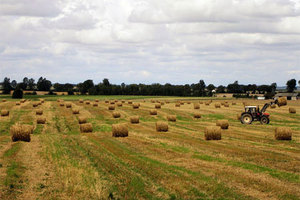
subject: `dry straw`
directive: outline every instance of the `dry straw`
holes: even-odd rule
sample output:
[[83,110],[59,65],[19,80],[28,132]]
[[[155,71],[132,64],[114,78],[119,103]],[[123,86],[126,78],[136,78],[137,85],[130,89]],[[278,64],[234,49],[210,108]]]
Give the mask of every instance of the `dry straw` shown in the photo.
[[135,124],[139,123],[139,116],[131,116],[130,118],[130,122],[133,124]]
[[196,103],[194,103],[194,109],[200,109],[200,104]]
[[232,105],[236,105],[236,102],[232,102]]
[[116,103],[114,101],[110,101],[110,104],[113,105]]
[[71,103],[66,103],[66,108],[71,108],[72,107]]
[[134,103],[130,100],[129,99],[128,104],[132,104]]
[[155,104],[155,108],[158,109],[162,108],[161,107],[161,105],[162,104],[159,103]]
[[73,114],[79,114],[80,112],[78,108],[73,108],[72,111]]
[[221,129],[228,129],[229,125],[229,124],[228,120],[217,120],[216,125],[221,127]]
[[210,102],[205,102],[205,105],[208,106],[210,105]]
[[168,130],[168,123],[166,122],[158,121],[160,122],[156,122],[156,131],[159,132],[167,132]]
[[116,118],[120,118],[121,115],[120,112],[114,111],[112,114],[113,117]]
[[280,97],[279,99],[278,97],[277,104],[280,108],[280,106],[284,106],[287,105],[287,99],[284,97]]
[[33,107],[37,107],[39,105],[37,103],[33,103],[32,105]]
[[126,124],[113,124],[112,127],[112,136],[115,137],[127,137],[128,135],[128,128]]
[[93,128],[91,123],[87,123],[83,124],[80,124],[80,132],[82,133],[86,133],[93,132]]
[[109,101],[107,100],[105,100],[105,103],[109,103]]
[[6,99],[2,99],[2,102],[6,102],[7,100]]
[[20,102],[16,102],[16,104],[18,107],[21,103]]
[[215,108],[221,108],[221,107],[220,103],[215,103]]
[[61,108],[62,107],[65,105],[62,101],[60,104]]
[[292,132],[291,128],[287,127],[277,127],[275,130],[275,139],[278,140],[291,140],[292,138]]
[[37,124],[45,124],[46,122],[46,117],[37,117]]
[[9,111],[5,109],[1,110],[1,116],[9,116]]
[[98,107],[98,103],[93,103],[93,107]]
[[194,113],[194,118],[196,119],[200,119],[201,118],[201,114],[199,113]]
[[163,102],[159,103],[162,105],[165,105],[165,103]]
[[180,107],[180,103],[175,103],[175,107]]
[[108,110],[115,110],[115,106],[113,105],[109,105],[108,108]]
[[157,110],[153,109],[150,110],[150,115],[157,115]]
[[22,125],[24,129],[29,129],[27,130],[31,133],[29,134],[33,134],[34,128],[34,126],[32,125],[25,124],[23,125]]
[[140,105],[139,103],[133,103],[132,105],[133,109],[138,109]]
[[87,123],[87,121],[86,117],[82,116],[79,116],[78,119],[78,123],[81,124]]
[[86,105],[90,105],[90,101],[86,101],[85,103]]
[[241,120],[241,114],[237,114],[237,120]]
[[31,138],[30,137],[31,132],[32,134],[32,129],[27,126],[25,126],[20,124],[16,124],[10,127],[10,131],[11,137],[13,142],[20,141],[30,142]]
[[227,102],[225,102],[224,105],[224,107],[229,107],[229,103]]
[[221,140],[221,131],[220,127],[214,126],[209,126],[211,127],[206,127],[204,131],[204,134],[205,140]]
[[36,111],[36,115],[43,115],[43,110],[39,109],[37,110]]
[[168,121],[175,122],[176,122],[176,115],[168,115],[167,117]]
[[95,103],[96,101],[98,104],[99,100],[100,99],[95,99]]
[[120,102],[118,102],[117,105],[118,107],[122,107],[122,103]]
[[276,104],[272,104],[270,107],[273,109],[276,108]]
[[122,103],[125,103],[125,100],[121,100]]
[[151,103],[155,103],[156,101],[155,100],[151,100]]
[[295,114],[296,113],[296,109],[291,107],[289,109],[289,113]]

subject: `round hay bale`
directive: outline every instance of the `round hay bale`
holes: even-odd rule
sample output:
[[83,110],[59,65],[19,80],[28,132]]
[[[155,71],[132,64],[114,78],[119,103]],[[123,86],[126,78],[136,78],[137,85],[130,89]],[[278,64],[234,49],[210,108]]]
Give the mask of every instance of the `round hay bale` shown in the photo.
[[73,108],[72,111],[73,114],[79,114],[80,112],[78,108]]
[[40,99],[40,101],[42,104],[46,101],[44,99]]
[[229,103],[227,102],[225,102],[224,105],[224,107],[229,107]]
[[62,101],[60,104],[61,108],[62,107],[65,105]]
[[42,103],[40,102],[38,102],[37,105],[42,105]]
[[205,140],[221,140],[221,128],[216,126],[209,126],[211,127],[206,127],[204,131],[204,136]]
[[119,100],[114,100],[115,103],[119,102],[117,101]]
[[107,100],[105,100],[105,103],[109,103],[109,101]]
[[215,108],[221,108],[221,107],[220,103],[215,103]]
[[122,103],[125,103],[125,100],[121,100]]
[[161,104],[157,103],[156,105],[155,103],[155,108],[158,109],[162,108],[161,107]]
[[93,132],[93,127],[91,123],[83,123],[85,124],[80,124],[80,132],[83,133],[88,133]]
[[222,104],[224,107],[225,102],[221,102],[221,106]]
[[90,101],[86,101],[85,103],[86,105],[90,105]]
[[37,124],[45,124],[46,122],[46,117],[37,117]]
[[175,103],[175,107],[180,107],[182,105],[179,103]]
[[151,100],[151,103],[155,103],[156,101],[155,100]]
[[9,111],[5,109],[4,109],[2,110],[1,111],[1,116],[5,117],[3,116],[9,116]]
[[160,122],[156,122],[156,131],[159,132],[167,132],[168,130],[168,123],[166,122],[158,121]]
[[96,101],[98,104],[99,100],[100,99],[95,99],[95,103]]
[[112,116],[115,118],[120,118],[121,114],[119,112],[115,111],[112,113]]
[[185,102],[188,104],[191,104],[191,102],[189,101]]
[[37,107],[39,105],[37,103],[33,103],[32,105],[33,107]]
[[114,101],[110,101],[110,104],[113,105],[116,103]]
[[232,105],[236,105],[236,102],[232,102]]
[[87,118],[83,116],[79,116],[78,118],[78,122],[79,124],[83,124],[87,123]]
[[167,105],[168,103],[169,105],[170,101],[165,101]]
[[276,104],[273,104],[269,107],[273,109],[276,108]]
[[139,103],[133,103],[132,105],[133,109],[138,109],[140,105]]
[[229,125],[229,124],[228,120],[217,120],[216,125],[221,127],[221,129],[228,129]]
[[130,100],[128,100],[128,104],[130,104],[130,105],[134,103]]
[[182,101],[180,101],[180,105],[184,105],[184,102]]
[[150,115],[157,115],[157,110],[153,109],[150,110]]
[[203,102],[201,101],[199,101],[199,104],[203,104]]
[[201,118],[201,114],[199,113],[194,113],[194,115],[193,115],[195,119],[200,119]]
[[7,100],[6,99],[2,99],[2,102],[6,102]]
[[291,128],[287,127],[277,127],[275,130],[275,139],[278,140],[291,140],[292,138],[292,132]]
[[113,124],[112,127],[112,136],[115,137],[127,137],[128,135],[128,128],[126,124]]
[[162,105],[165,105],[165,103],[163,102],[159,103]]
[[43,110],[42,109],[38,109],[37,111],[36,109],[36,115],[43,115]]
[[130,118],[130,122],[133,124],[135,124],[139,123],[139,116],[131,116]]
[[16,104],[18,107],[21,103],[22,102],[16,102]]
[[21,99],[20,101],[21,103],[25,103],[26,101],[26,99]]
[[84,103],[84,100],[83,99],[79,99],[79,103],[82,103],[80,104]]
[[32,132],[32,130],[26,126],[20,124],[16,124],[12,126],[11,125],[10,130],[11,138],[13,142],[20,141],[30,142],[31,138],[30,135]]
[[210,105],[210,102],[205,102],[205,105],[208,106]]
[[117,105],[118,107],[122,107],[123,104],[120,102],[118,102]]
[[98,103],[93,103],[93,107],[98,107]]
[[279,99],[278,97],[277,104],[280,108],[280,106],[284,106],[287,105],[287,99],[284,97],[280,97]]
[[66,105],[66,108],[71,108],[73,106],[71,105],[73,104],[69,103],[64,104]]
[[109,105],[108,108],[108,110],[115,110],[115,106],[113,105]]
[[194,109],[200,109],[200,104],[196,103],[194,103]]
[[176,115],[168,115],[167,117],[168,121],[175,122],[176,122]]
[[295,114],[296,113],[296,109],[291,107],[289,109],[289,113]]

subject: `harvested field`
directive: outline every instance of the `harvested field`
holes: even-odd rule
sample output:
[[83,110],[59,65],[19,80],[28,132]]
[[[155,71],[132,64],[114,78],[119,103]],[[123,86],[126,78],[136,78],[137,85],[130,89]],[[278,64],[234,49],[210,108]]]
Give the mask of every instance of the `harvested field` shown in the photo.
[[[204,98],[174,98],[127,96],[59,96],[61,101],[56,103],[57,97],[45,97],[45,102],[33,109],[32,104],[40,99],[27,100],[17,106],[15,101],[7,97],[4,103],[0,96],[0,110],[9,110],[9,116],[0,117],[0,198],[9,200],[18,199],[250,199],[300,199],[300,115],[297,113],[289,114],[289,108],[300,109],[300,101],[287,101],[287,105],[266,110],[270,115],[270,124],[264,125],[254,121],[251,125],[244,125],[236,118],[244,111],[243,102],[247,105],[258,105],[262,107],[267,100],[212,99]],[[26,130],[31,142],[12,142],[10,129],[17,123],[26,127],[18,130]],[[37,110],[43,110],[42,116],[47,120],[45,124],[37,124]],[[167,102],[158,111],[154,116],[148,112],[162,102]],[[217,121],[229,123],[229,128],[224,130],[215,125]],[[108,110],[108,106],[113,106],[122,117],[118,118],[111,117],[114,111]],[[79,102],[94,101],[99,99],[97,107]],[[59,104],[72,103],[72,109],[67,109]],[[122,101],[135,102],[131,104],[123,103],[123,107],[115,107]],[[195,110],[193,106],[201,103],[209,103]],[[133,109],[134,103],[141,103],[139,109]],[[219,109],[214,108],[215,103],[224,104]],[[81,111],[79,115],[72,114],[76,108]],[[110,100],[116,104],[109,105]],[[224,107],[228,103],[230,107]]]

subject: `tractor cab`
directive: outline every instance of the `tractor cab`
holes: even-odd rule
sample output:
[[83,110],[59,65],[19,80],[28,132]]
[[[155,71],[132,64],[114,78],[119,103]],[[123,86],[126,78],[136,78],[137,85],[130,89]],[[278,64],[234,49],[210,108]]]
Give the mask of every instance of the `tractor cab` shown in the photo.
[[259,108],[256,106],[245,106],[245,112],[250,113],[255,113],[259,112]]

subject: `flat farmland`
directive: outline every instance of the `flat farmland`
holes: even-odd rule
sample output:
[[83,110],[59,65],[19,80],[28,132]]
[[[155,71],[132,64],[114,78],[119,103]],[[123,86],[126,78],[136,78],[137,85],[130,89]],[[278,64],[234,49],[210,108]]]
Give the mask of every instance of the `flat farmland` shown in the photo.
[[[64,96],[64,107],[52,97],[45,97],[45,102],[34,108],[33,104],[40,101],[33,99],[16,106],[16,102],[7,98],[7,102],[0,102],[0,110],[6,109],[10,112],[8,117],[0,116],[0,199],[300,199],[300,101],[289,101],[287,106],[268,108],[267,112],[270,113],[270,124],[264,126],[258,122],[245,126],[237,118],[237,114],[243,113],[243,102],[262,107],[267,101],[213,99],[209,106],[204,104],[211,99],[191,98],[176,98],[117,96],[72,97]],[[12,142],[9,129],[16,123],[33,125],[34,129],[30,142]],[[222,131],[222,140],[204,140],[204,128],[210,126],[216,126],[216,121],[225,119],[229,121],[229,128]],[[292,141],[275,140],[274,131],[276,127],[290,127],[292,131]],[[130,131],[128,137],[117,138],[112,136],[112,124],[125,123]],[[93,133],[80,133],[78,121],[79,116],[85,117],[93,127]],[[120,118],[113,118],[112,111],[108,109],[109,104],[104,100],[123,102],[120,107],[115,103],[115,110],[121,114]],[[168,123],[168,132],[157,132],[155,126],[156,121],[163,121]],[[36,124],[36,109],[41,109],[46,120],[46,124]],[[159,100],[162,108],[157,109],[157,115],[150,115],[149,110],[154,109]],[[130,124],[130,116],[139,116],[139,124]],[[215,108],[215,103],[221,103],[228,101],[229,107]],[[176,122],[168,122],[167,115],[176,115]],[[138,109],[134,109],[128,100],[141,105]],[[288,112],[291,106],[299,113],[292,114]],[[195,113],[202,114],[200,119],[193,118]],[[194,103],[200,103],[200,109],[194,109]],[[76,115],[71,112],[76,107],[80,113]],[[178,101],[184,104],[179,107],[175,106]],[[71,103],[72,108],[66,108],[66,103]],[[92,106],[98,98],[98,107]],[[83,99],[85,103],[80,103],[78,99]],[[90,101],[89,106],[85,101]]]

